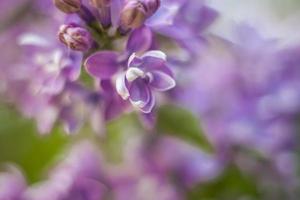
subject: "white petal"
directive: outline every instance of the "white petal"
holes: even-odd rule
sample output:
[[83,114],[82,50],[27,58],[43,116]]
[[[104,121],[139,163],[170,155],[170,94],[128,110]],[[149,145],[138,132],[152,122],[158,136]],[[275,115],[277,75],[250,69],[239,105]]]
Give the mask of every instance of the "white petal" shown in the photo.
[[145,58],[146,57],[153,57],[158,58],[164,60],[168,59],[167,58],[166,54],[161,51],[155,50],[151,50],[153,51],[149,51],[142,55],[141,59]]
[[128,66],[129,68],[132,62],[136,56],[136,53],[132,53],[128,60]]
[[133,100],[129,101],[133,104],[132,105],[140,109],[141,108],[142,108],[146,105],[145,102],[141,101],[131,101]]
[[125,100],[127,100],[128,99],[130,95],[125,83],[125,74],[123,73],[119,75],[116,80],[116,90],[119,95]]
[[128,69],[126,73],[126,79],[130,82],[131,82],[138,78],[139,77],[144,77],[145,75],[145,74],[141,69],[133,67],[132,67]]

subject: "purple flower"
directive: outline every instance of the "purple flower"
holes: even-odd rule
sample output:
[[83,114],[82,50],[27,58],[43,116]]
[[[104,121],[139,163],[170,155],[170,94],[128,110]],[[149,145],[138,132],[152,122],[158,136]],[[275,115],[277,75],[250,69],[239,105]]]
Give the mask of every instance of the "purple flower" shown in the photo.
[[[175,82],[171,71],[167,65],[166,56],[162,51],[148,51],[153,46],[153,35],[150,29],[144,26],[133,31],[132,31],[127,42],[125,53],[120,53],[113,51],[100,51],[93,54],[85,60],[84,65],[88,73],[94,77],[102,81],[110,80],[111,81],[115,79],[115,75],[119,73],[116,79],[116,90],[125,101],[129,99],[132,104],[137,106],[143,113],[150,113],[154,107],[155,99],[152,90],[162,91],[166,91],[174,87],[175,87]],[[115,102],[121,104],[120,99]],[[109,90],[103,90],[107,93]],[[122,72],[123,68],[126,70]]]
[[163,52],[159,51],[149,51],[144,54],[140,56],[133,54],[130,57],[128,61],[128,67],[126,71],[118,76],[116,82],[116,89],[119,94],[124,100],[128,100],[136,107],[140,110],[145,113],[150,113],[155,105],[155,98],[152,90],[161,92],[169,90],[175,87],[176,84],[171,71],[166,64],[166,56]]
[[202,150],[192,145],[184,143],[184,142],[178,139],[170,137],[161,137],[154,141],[156,142],[151,141],[151,143],[143,143],[133,152],[129,152],[134,155],[130,155],[135,162],[138,162],[141,167],[145,171],[152,173],[158,174],[163,177],[168,175],[171,171],[173,177],[179,181],[181,186],[186,187],[192,187],[200,183],[209,181],[213,179],[219,175],[222,170],[222,165],[224,164],[217,156],[204,153]]
[[152,17],[147,20],[145,24],[150,27],[153,31],[166,36],[172,39],[191,54],[195,56],[199,54],[199,52],[203,46],[203,41],[205,40],[202,34],[206,28],[214,22],[218,15],[216,11],[206,5],[203,0],[194,1],[194,0],[165,0],[161,2],[161,5],[157,11]]

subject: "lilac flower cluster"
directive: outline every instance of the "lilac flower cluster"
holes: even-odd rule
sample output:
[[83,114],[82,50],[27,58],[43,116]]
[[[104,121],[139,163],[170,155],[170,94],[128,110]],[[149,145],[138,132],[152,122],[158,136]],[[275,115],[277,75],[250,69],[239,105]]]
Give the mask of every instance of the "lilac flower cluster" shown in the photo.
[[[66,155],[66,159],[60,163],[52,170],[47,179],[32,185],[27,185],[25,180],[20,171],[14,168],[5,173],[0,174],[0,185],[3,186],[0,195],[0,199],[23,200],[37,200],[41,199],[50,200],[69,200],[73,199],[84,200],[114,199],[121,200],[134,199],[132,200],[149,199],[169,200],[177,199],[179,200],[184,199],[184,188],[188,188],[197,183],[210,180],[220,172],[220,163],[216,162],[212,156],[206,155],[197,149],[180,141],[169,138],[163,138],[159,142],[152,146],[153,150],[145,149],[146,144],[140,141],[134,145],[134,148],[130,147],[124,154],[125,158],[123,162],[116,166],[113,166],[104,160],[96,146],[91,142],[87,141],[83,141],[73,146],[70,152]],[[175,158],[169,156],[175,151],[179,155]],[[178,178],[178,183],[171,182],[174,178]],[[177,167],[177,162],[181,162],[183,166]],[[165,171],[172,172],[169,176]]]
[[[12,25],[4,34],[8,34],[2,44],[10,43],[12,53],[21,46],[20,58],[3,62],[15,66],[8,69],[2,67],[5,72],[3,76],[3,94],[18,105],[25,115],[36,120],[40,133],[49,133],[56,122],[63,122],[66,132],[76,132],[87,118],[97,132],[102,132],[106,122],[117,117],[124,112],[129,112],[134,108],[139,111],[143,123],[150,127],[154,127],[155,117],[155,105],[160,102],[156,100],[159,93],[173,89],[177,85],[174,76],[174,66],[179,62],[186,62],[188,58],[195,56],[194,48],[203,46],[203,38],[200,33],[217,17],[216,12],[205,6],[203,2],[195,3],[189,0],[179,1],[135,0],[89,1],[71,0],[54,0],[53,4],[36,2],[33,6],[29,2],[24,5],[40,8],[35,13],[28,14],[29,21],[23,19]],[[167,55],[164,45],[175,45],[176,51],[184,51],[186,56],[184,61],[176,54]],[[34,15],[42,15],[38,11],[49,6],[47,17],[43,16],[42,21],[34,24],[30,23]],[[159,42],[160,37],[169,38],[164,42]],[[189,43],[196,46],[190,48]],[[11,32],[15,35],[10,38]],[[9,55],[4,57],[9,58],[13,56]],[[187,18],[191,13],[193,17]],[[187,42],[186,38],[192,41]],[[84,69],[80,69],[82,64]]]
[[[217,11],[201,0],[81,0],[25,1],[14,0],[0,2],[0,6],[8,7],[8,12],[0,13],[0,45],[8,48],[0,54],[0,100],[15,105],[25,117],[35,120],[40,134],[50,133],[57,123],[61,123],[66,133],[79,132],[85,124],[90,125],[94,132],[104,135],[108,123],[125,114],[136,111],[142,125],[139,135],[127,136],[121,147],[116,145],[115,149],[121,149],[121,160],[118,164],[107,161],[106,149],[94,141],[78,142],[71,150],[46,177],[34,184],[28,184],[20,171],[12,167],[0,175],[0,199],[23,200],[97,200],[102,199],[131,200],[151,199],[166,200],[183,200],[193,187],[215,180],[230,165],[238,166],[246,173],[255,175],[260,186],[277,183],[288,192],[300,185],[297,181],[295,151],[297,147],[297,122],[300,110],[299,45],[283,47],[277,38],[266,37],[253,27],[245,24],[233,25],[234,39],[228,38],[208,29],[223,13]],[[165,103],[173,104],[191,111],[216,151],[211,154],[181,140],[162,135],[156,123],[156,111]],[[23,9],[31,12],[16,12]],[[95,137],[98,141],[104,138]]]
[[[183,104],[202,119],[202,123],[208,135],[222,154],[228,158],[233,159],[245,169],[249,168],[248,162],[258,162],[252,170],[256,173],[262,173],[261,177],[272,180],[280,180],[289,187],[297,182],[295,163],[295,150],[298,144],[295,140],[297,136],[297,127],[296,122],[299,111],[299,77],[297,77],[299,64],[298,53],[299,47],[281,47],[278,40],[265,38],[251,26],[243,24],[235,28],[236,37],[229,43],[221,38],[214,38],[209,42],[213,43],[193,68],[186,75],[192,80],[187,82],[184,88],[180,88],[180,94],[175,94],[180,104]],[[263,169],[263,164],[255,160],[260,157],[269,161],[274,170]],[[254,158],[244,158],[243,151],[252,151],[261,156]],[[257,172],[257,165],[261,165],[262,172]],[[196,78],[197,74],[204,74],[201,79]]]

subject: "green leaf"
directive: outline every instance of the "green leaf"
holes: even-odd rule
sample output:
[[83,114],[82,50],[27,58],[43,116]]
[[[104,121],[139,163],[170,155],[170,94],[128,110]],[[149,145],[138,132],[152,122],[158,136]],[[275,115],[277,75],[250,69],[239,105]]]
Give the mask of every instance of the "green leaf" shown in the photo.
[[159,109],[158,115],[157,128],[160,133],[172,135],[187,141],[198,146],[203,150],[210,153],[214,150],[211,144],[206,137],[201,128],[200,124],[200,120],[187,110],[177,106],[173,105],[165,105]]
[[8,163],[16,164],[25,174],[30,184],[39,180],[44,171],[59,152],[61,152],[67,143],[68,137],[62,131],[58,129],[54,129],[52,133],[46,136],[41,136],[37,131],[34,122],[23,118],[20,114],[13,109],[6,106],[0,104],[0,122],[1,120],[0,129],[0,165]]
[[234,165],[229,165],[224,171],[218,178],[210,182],[202,184],[195,188],[187,194],[187,200],[196,200],[200,199],[209,200],[220,199],[224,200],[241,199],[260,199],[261,195],[258,189],[254,179],[248,175],[244,174]]

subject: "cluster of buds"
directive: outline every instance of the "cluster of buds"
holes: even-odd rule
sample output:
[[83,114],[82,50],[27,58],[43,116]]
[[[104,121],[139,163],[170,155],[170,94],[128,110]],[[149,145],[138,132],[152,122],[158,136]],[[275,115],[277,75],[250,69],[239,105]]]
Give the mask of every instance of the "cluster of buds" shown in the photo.
[[[141,27],[147,19],[153,15],[156,12],[160,5],[160,0],[125,0],[122,5],[116,5],[118,1],[108,0],[90,0],[91,5],[98,10],[98,14],[102,27],[107,28],[111,26],[114,17],[111,15],[113,14],[120,17],[118,26],[121,33],[126,33],[130,30]],[[91,21],[96,21],[96,18],[90,10],[82,4],[81,0],[53,0],[56,7],[63,12],[67,14],[76,13],[88,24],[94,23]],[[114,8],[119,6],[120,9],[118,11],[114,10]],[[115,12],[120,12],[116,14]]]

